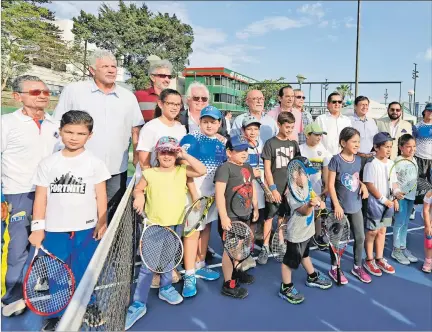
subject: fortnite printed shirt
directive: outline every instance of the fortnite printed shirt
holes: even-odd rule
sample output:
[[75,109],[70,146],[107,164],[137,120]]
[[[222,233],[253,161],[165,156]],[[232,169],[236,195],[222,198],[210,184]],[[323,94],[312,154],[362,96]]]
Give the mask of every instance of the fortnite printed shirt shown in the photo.
[[197,159],[205,165],[207,169],[207,173],[201,177],[193,178],[199,195],[202,196],[213,196],[215,193],[214,178],[217,168],[226,161],[226,153],[225,146],[215,137],[209,137],[203,134],[199,131],[195,131],[183,137],[180,144],[187,152],[189,154]]
[[243,219],[248,217],[251,215],[253,207],[252,201],[253,191],[253,187],[252,180],[255,178],[253,172],[252,167],[246,163],[240,166],[227,161],[216,170],[215,178],[215,182],[221,182],[226,183],[225,198],[227,214],[231,220],[237,220],[239,217]]
[[84,230],[94,228],[98,220],[95,185],[107,180],[112,177],[104,163],[87,150],[77,156],[73,157],[65,157],[60,151],[42,160],[39,165],[33,180],[33,184],[47,188],[47,202],[45,218],[45,231],[56,232],[67,232]]
[[360,180],[359,175],[361,168],[361,158],[355,154],[353,161],[345,161],[340,154],[336,154],[331,160],[328,166],[329,171],[336,172],[335,185],[338,200],[344,212],[344,213],[353,214],[359,211],[362,207],[361,195],[360,194]]

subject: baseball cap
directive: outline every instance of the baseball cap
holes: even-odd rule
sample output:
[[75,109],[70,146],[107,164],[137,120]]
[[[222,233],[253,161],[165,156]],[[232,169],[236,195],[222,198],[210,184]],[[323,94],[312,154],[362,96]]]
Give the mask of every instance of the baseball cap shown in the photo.
[[234,135],[227,140],[226,144],[226,148],[227,150],[242,151],[246,151],[249,147],[249,145],[247,141],[244,136]]
[[176,138],[169,136],[162,136],[158,141],[155,147],[155,151],[177,151],[181,148],[179,146],[179,142]]
[[423,118],[425,116],[425,112],[428,111],[432,111],[432,103],[427,103],[424,110],[423,110],[422,114]]
[[319,124],[315,122],[312,123],[306,126],[304,130],[304,134],[307,135],[311,134],[311,133],[319,135],[322,134],[327,135],[327,132],[323,131]]
[[374,145],[387,142],[388,141],[392,141],[395,139],[391,137],[389,133],[385,132],[380,132],[375,135],[374,135],[373,139],[373,143]]
[[309,159],[303,156],[299,156],[295,157],[291,160],[298,160],[304,164],[307,174],[310,175],[317,174],[318,172],[313,166]]
[[222,118],[222,114],[219,109],[215,108],[217,107],[211,106],[210,105],[205,107],[201,110],[200,117],[200,119],[206,116],[211,117],[217,120],[219,120]]
[[245,128],[250,125],[253,124],[257,124],[258,126],[262,126],[261,125],[260,121],[253,116],[249,115],[246,115],[243,120],[242,123],[242,127]]

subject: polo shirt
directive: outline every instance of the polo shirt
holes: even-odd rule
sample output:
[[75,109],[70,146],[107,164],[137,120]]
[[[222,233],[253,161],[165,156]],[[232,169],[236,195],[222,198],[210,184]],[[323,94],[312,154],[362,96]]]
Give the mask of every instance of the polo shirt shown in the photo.
[[156,93],[153,87],[151,87],[148,89],[135,91],[135,95],[137,100],[144,119],[147,122],[153,119],[154,117],[155,110],[159,97]]
[[59,122],[55,120],[47,113],[45,113],[45,118],[39,128],[32,118],[22,113],[22,107],[16,111],[8,114],[2,115],[1,120],[2,125],[1,134],[1,152],[2,156],[1,161],[2,168],[1,179],[4,194],[18,194],[31,192],[35,191],[35,186],[33,185],[32,178],[40,161],[44,158],[61,149],[62,146],[59,134]]
[[113,91],[106,94],[99,89],[93,80],[70,83],[63,90],[56,108],[54,112],[54,118],[59,121],[63,114],[70,110],[80,110],[88,112],[93,118],[94,124],[92,137],[87,142],[85,147],[105,163],[111,175],[115,175],[126,171],[128,166],[128,151],[133,127],[142,126],[144,122],[136,97],[128,90],[120,86],[116,85]]
[[[269,139],[277,135],[278,131],[277,123],[272,117],[265,113],[264,112],[259,120],[261,124],[260,129],[260,138],[263,144]],[[231,134],[229,135],[242,135],[242,122],[245,116],[252,115],[248,112],[240,114],[236,117],[232,125]]]
[[316,118],[315,122],[319,124],[323,131],[327,132],[327,135],[322,135],[322,143],[327,150],[329,152],[333,155],[340,153],[339,138],[340,132],[347,127],[351,127],[352,125],[350,118],[341,114],[337,117],[335,117],[329,112],[326,113],[321,115]]
[[[372,119],[366,117],[363,121],[355,112],[354,115],[350,117],[352,124],[352,126],[360,132],[360,143],[359,152],[365,154],[370,154],[373,147],[373,138],[378,132],[378,128],[375,121]],[[393,144],[398,144],[394,142]]]

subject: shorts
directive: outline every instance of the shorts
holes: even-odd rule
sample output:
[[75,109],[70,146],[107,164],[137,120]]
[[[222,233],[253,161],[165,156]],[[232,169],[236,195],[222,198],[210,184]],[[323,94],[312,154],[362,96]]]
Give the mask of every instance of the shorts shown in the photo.
[[[244,222],[249,225],[251,220],[251,216],[249,214],[248,216],[231,218],[230,216],[231,221],[239,221]],[[223,242],[224,235],[224,229],[223,231],[221,224],[221,220],[219,216],[218,218],[218,232],[222,240],[223,243],[224,241]]]
[[391,218],[384,218],[380,220],[374,220],[370,218],[365,218],[365,228],[368,230],[375,231],[373,230],[378,230],[384,227],[391,227],[393,218],[389,217]]
[[282,203],[274,203],[266,202],[265,205],[264,214],[265,220],[272,219],[277,215],[280,217],[288,216],[289,214],[290,209],[287,201],[285,196],[281,195],[282,199]]
[[312,238],[307,240],[300,243],[294,243],[287,241],[285,242],[287,246],[285,254],[283,258],[283,263],[287,266],[292,269],[297,269],[301,263],[302,259],[309,257],[309,245]]

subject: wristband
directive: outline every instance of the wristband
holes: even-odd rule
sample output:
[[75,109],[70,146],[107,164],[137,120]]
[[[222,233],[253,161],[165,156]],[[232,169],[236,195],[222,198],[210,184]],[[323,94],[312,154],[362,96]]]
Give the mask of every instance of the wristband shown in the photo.
[[277,186],[274,184],[272,185],[271,186],[270,184],[269,189],[272,191],[277,189]]
[[44,230],[45,230],[45,220],[32,220],[31,223],[31,231]]
[[379,200],[380,203],[384,205],[385,205],[386,201],[387,203],[387,198],[383,196],[381,196]]

